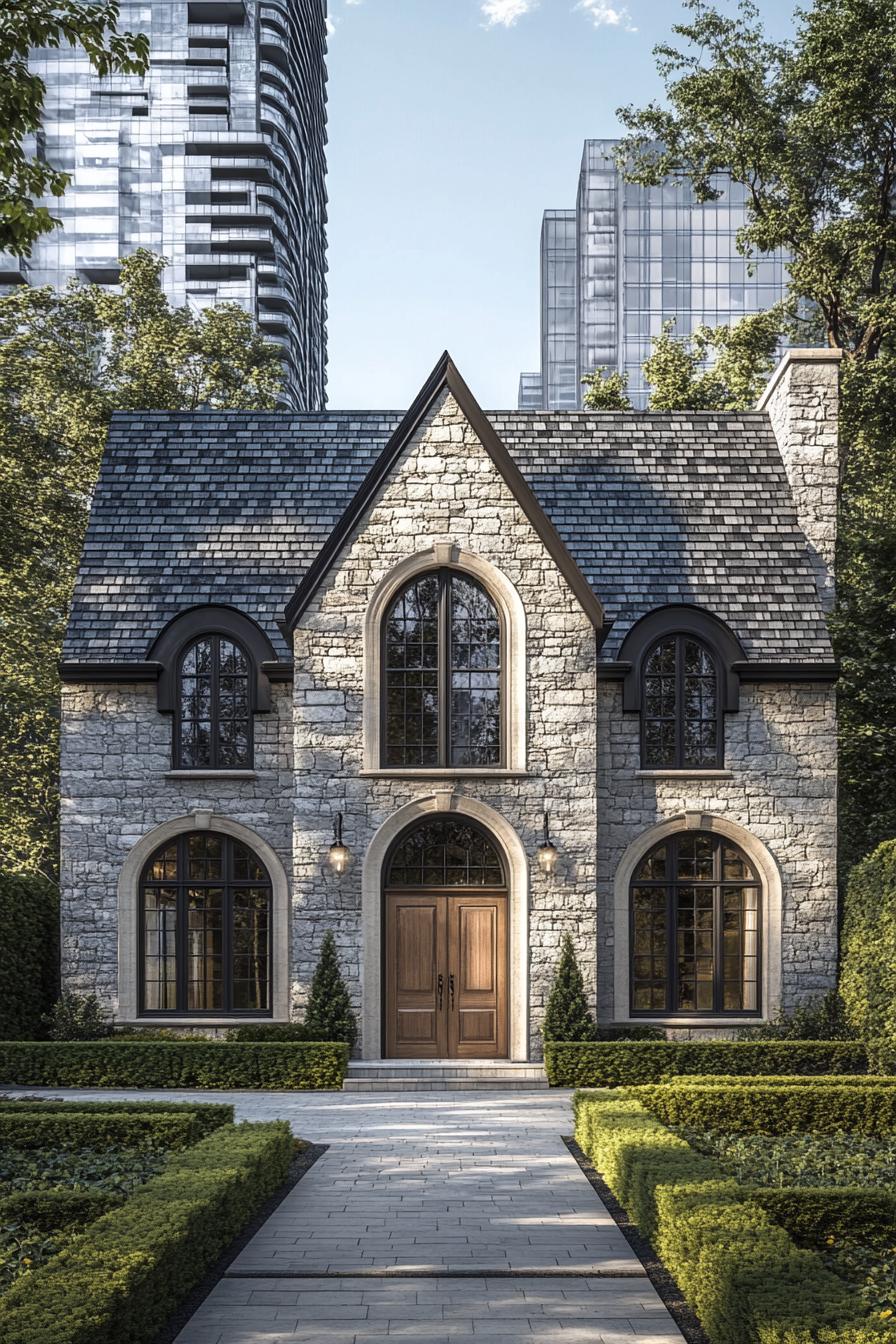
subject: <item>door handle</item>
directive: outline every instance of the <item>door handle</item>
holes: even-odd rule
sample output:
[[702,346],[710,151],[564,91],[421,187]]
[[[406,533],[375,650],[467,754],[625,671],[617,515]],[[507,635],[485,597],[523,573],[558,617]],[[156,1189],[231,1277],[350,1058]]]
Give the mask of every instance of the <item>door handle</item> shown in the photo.
[[441,1010],[443,1005],[444,978],[441,972],[438,976],[437,986],[438,1000],[438,1009]]
[[454,973],[450,973],[448,978],[449,986],[450,1009],[454,1007],[455,981]]

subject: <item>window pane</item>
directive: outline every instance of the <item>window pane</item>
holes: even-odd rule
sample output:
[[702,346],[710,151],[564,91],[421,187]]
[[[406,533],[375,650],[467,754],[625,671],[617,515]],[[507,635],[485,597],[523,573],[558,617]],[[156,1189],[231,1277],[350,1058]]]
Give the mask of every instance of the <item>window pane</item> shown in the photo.
[[177,889],[169,887],[156,888],[148,887],[144,895],[144,958],[145,1008],[150,1012],[176,1009],[176,929]]
[[718,764],[718,730],[717,681],[714,662],[707,649],[697,641],[685,639],[683,643],[683,703],[681,710],[683,721],[683,755],[681,765],[686,768],[710,768]]
[[181,661],[179,696],[179,731],[180,749],[177,764],[183,768],[210,768],[213,764],[213,640],[209,638],[197,641],[187,650]]
[[236,1011],[265,1011],[269,1006],[269,964],[268,960],[269,918],[269,894],[265,888],[245,888],[234,892],[232,946],[233,968],[233,1006]]
[[187,1011],[208,1011],[223,1008],[223,917],[224,895],[222,888],[189,888],[187,895]]
[[667,1002],[667,967],[668,933],[667,893],[665,887],[647,886],[635,886],[632,890],[632,905],[633,913],[632,932],[633,946],[632,985],[633,1007],[641,1005],[644,1011],[654,1009],[665,1010]]
[[438,764],[439,723],[438,680],[439,579],[431,573],[415,581],[400,594],[387,616],[385,631],[385,666],[384,689],[386,704],[384,761],[387,766],[433,766]]
[[218,683],[216,764],[219,768],[244,769],[251,765],[250,754],[249,666],[245,653],[239,646],[221,637],[218,644]]
[[451,618],[451,764],[456,765],[487,766],[500,762],[500,626],[496,610],[483,590],[477,585],[457,574],[450,577]]
[[674,637],[663,641],[654,648],[645,661],[643,681],[643,719],[644,753],[643,764],[645,768],[671,768],[675,766],[676,747],[676,642]]
[[390,862],[386,885],[390,887],[461,886],[504,886],[504,875],[501,860],[488,838],[476,828],[465,823],[447,819],[428,822],[416,827],[402,839]]

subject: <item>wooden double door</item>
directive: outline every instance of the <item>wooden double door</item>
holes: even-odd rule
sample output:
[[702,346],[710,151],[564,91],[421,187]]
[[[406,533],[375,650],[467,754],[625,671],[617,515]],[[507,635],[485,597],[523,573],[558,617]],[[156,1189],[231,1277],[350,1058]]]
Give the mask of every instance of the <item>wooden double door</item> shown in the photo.
[[443,895],[432,891],[385,893],[385,972],[386,1056],[396,1058],[506,1058],[508,1047],[507,998],[507,894],[466,890]]

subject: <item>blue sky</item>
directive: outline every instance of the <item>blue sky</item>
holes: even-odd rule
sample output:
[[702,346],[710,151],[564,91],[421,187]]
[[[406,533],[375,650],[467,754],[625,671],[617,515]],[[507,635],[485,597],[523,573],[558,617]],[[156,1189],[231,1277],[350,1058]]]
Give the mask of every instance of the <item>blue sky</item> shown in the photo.
[[[330,0],[329,111],[329,406],[335,408],[407,407],[441,351],[447,346],[481,404],[495,408],[514,406],[520,370],[538,368],[538,242],[543,208],[574,206],[583,139],[618,134],[615,108],[629,102],[641,104],[662,93],[651,50],[685,11],[678,0],[632,0],[626,5],[595,0]],[[787,20],[781,5],[761,3],[771,33],[780,34]]]

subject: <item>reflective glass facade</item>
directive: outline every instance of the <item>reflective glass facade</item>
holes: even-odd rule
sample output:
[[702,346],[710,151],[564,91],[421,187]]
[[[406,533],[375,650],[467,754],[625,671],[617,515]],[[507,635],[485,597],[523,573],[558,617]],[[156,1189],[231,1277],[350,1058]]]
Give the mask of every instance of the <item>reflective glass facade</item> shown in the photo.
[[[782,253],[757,259],[750,268],[736,248],[736,234],[745,221],[745,189],[723,180],[721,199],[702,205],[695,201],[688,185],[644,188],[625,182],[614,161],[615,140],[590,140],[585,143],[575,212],[550,210],[544,216],[541,255],[541,289],[542,409],[571,409],[581,404],[581,377],[597,368],[627,372],[632,403],[643,408],[647,395],[640,368],[665,320],[676,318],[676,334],[689,335],[699,324],[721,325],[767,308],[783,296],[786,284],[786,259]],[[571,322],[565,278],[569,273],[571,256],[576,288]],[[574,329],[574,355],[570,355],[570,329]],[[572,244],[566,233],[572,219]]]
[[290,402],[298,409],[319,410],[324,406],[326,338],[325,181],[326,107],[326,0],[155,0],[151,3],[121,3],[120,27],[150,35],[151,67],[147,77],[97,78],[78,49],[33,52],[32,65],[46,85],[45,119],[37,151],[73,177],[64,198],[47,202],[63,225],[39,242],[28,260],[0,256],[0,282],[63,286],[71,276],[112,285],[117,281],[118,259],[143,245],[169,258],[163,284],[173,302],[199,308],[233,300],[254,314],[263,330],[283,347]]

